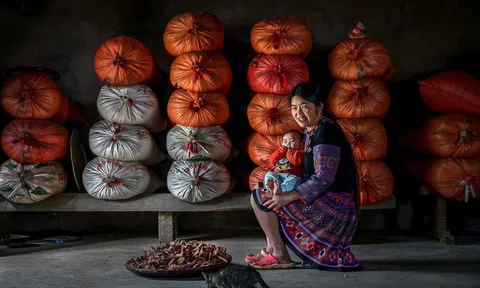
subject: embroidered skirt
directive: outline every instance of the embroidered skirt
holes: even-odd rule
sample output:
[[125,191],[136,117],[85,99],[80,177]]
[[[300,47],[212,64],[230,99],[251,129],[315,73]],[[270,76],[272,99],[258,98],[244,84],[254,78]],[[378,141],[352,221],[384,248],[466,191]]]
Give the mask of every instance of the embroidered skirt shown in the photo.
[[[303,260],[304,264],[308,264],[318,269],[324,270],[351,271],[360,270],[361,266],[352,253],[350,249],[350,244],[356,230],[358,222],[355,204],[350,193],[340,193],[326,192],[312,203],[307,205],[300,201],[295,201],[275,211],[279,217],[280,231],[286,245],[299,257]],[[266,191],[263,186],[263,183],[259,183],[258,188],[252,191],[255,202],[261,211],[271,212],[273,211],[261,205],[269,199],[265,197]]]

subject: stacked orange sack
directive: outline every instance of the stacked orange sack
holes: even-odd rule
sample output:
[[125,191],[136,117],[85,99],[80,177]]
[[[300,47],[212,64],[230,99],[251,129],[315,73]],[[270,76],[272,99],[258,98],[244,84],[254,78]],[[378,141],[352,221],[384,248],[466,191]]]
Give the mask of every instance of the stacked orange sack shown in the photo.
[[167,149],[170,156],[174,161],[167,178],[167,184],[171,193],[179,199],[193,203],[207,201],[225,194],[232,188],[230,174],[224,163],[230,159],[233,150],[230,138],[222,127],[227,121],[230,115],[229,105],[225,95],[229,92],[232,80],[232,72],[229,64],[221,52],[224,44],[224,27],[219,18],[214,15],[201,11],[182,13],[172,18],[167,25],[163,37],[166,50],[174,59],[170,71],[170,82],[176,89],[169,98],[167,109],[168,116],[174,127],[169,130],[167,137]]
[[53,71],[37,68],[23,68],[9,70],[8,77],[1,90],[0,97],[1,105],[10,116],[16,118],[5,126],[2,133],[1,142],[2,148],[10,159],[3,163],[0,168],[0,194],[10,201],[18,203],[29,204],[41,201],[57,193],[63,192],[67,184],[66,172],[60,163],[56,162],[69,153],[69,131],[62,125],[71,124],[80,124],[85,122],[83,115],[72,102],[68,95],[61,90],[55,81],[60,76]]
[[334,116],[351,144],[360,179],[360,198],[362,206],[375,203],[389,198],[393,191],[394,179],[390,169],[381,159],[385,157],[388,151],[387,134],[382,121],[387,113],[390,103],[390,95],[385,83],[387,78],[392,70],[391,60],[388,52],[382,44],[374,40],[366,38],[364,34],[365,27],[360,22],[349,34],[349,39],[339,42],[329,55],[328,62],[330,73],[336,80],[330,92],[326,110]]
[[426,106],[434,112],[443,114],[427,120],[421,128],[404,136],[401,143],[406,147],[425,154],[431,158],[423,162],[410,160],[406,161],[407,169],[424,182],[434,191],[445,197],[467,202],[472,198],[476,198],[480,187],[480,82],[472,76],[460,71],[445,71],[436,74],[420,82],[420,92]]
[[248,153],[250,158],[258,167],[254,169],[249,178],[249,187],[252,191],[259,182],[263,181],[265,174],[274,169],[269,162],[270,157],[282,144],[282,138],[285,133],[291,130],[301,130],[291,114],[288,96],[295,86],[303,82],[309,81],[310,73],[307,65],[303,59],[308,55],[312,48],[312,35],[310,30],[303,21],[295,17],[286,17],[269,18],[256,23],[251,30],[250,38],[253,49],[259,54],[250,62],[247,74],[248,83],[252,91],[256,93],[248,106],[247,114],[250,125],[256,131],[248,138]]

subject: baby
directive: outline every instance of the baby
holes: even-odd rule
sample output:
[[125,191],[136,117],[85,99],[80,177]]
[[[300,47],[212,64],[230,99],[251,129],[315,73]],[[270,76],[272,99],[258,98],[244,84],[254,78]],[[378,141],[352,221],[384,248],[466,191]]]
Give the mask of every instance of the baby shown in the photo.
[[301,141],[301,132],[294,130],[288,132],[283,136],[282,147],[280,148],[272,154],[269,160],[270,164],[275,167],[274,172],[267,172],[264,179],[264,185],[269,189],[268,180],[274,180],[280,183],[281,192],[289,192],[294,190],[302,183],[303,171],[304,153]]

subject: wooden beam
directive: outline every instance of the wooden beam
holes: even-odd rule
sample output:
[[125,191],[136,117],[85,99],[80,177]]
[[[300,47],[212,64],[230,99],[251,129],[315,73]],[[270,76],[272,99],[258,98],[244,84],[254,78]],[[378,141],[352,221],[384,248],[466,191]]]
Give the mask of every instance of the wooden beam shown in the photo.
[[250,210],[249,194],[245,193],[231,193],[209,201],[201,203],[189,203],[181,200],[175,197],[170,193],[154,193],[142,195],[126,200],[99,200],[85,193],[60,193],[38,203],[25,205],[12,203],[7,201],[0,201],[0,211],[13,212],[21,211],[36,212],[130,212],[185,212],[218,211]]
[[[126,200],[112,200],[112,201],[96,199],[85,193],[60,193],[40,202],[33,204],[16,204],[3,199],[0,202],[0,212],[205,212],[226,211],[251,210],[250,201],[249,202],[250,193],[230,193],[209,201],[200,203],[191,203],[183,201],[175,197],[169,192],[155,193],[142,195]],[[395,209],[395,200],[392,196],[392,198],[375,204],[362,207],[362,210]]]

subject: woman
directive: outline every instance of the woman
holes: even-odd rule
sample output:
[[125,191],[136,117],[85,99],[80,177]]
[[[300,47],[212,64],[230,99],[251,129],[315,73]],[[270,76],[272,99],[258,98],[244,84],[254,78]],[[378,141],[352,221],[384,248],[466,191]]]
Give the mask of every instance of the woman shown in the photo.
[[278,183],[273,181],[267,184],[273,192],[268,195],[263,183],[259,183],[256,189],[252,191],[251,203],[257,218],[267,237],[267,246],[257,255],[247,255],[246,260],[250,265],[258,269],[287,269],[296,266],[288,254],[285,244],[301,258],[305,264],[309,264],[319,269],[331,269],[343,271],[359,270],[361,266],[350,251],[350,243],[357,227],[358,215],[357,171],[351,148],[341,129],[336,123],[325,116],[324,108],[327,96],[320,92],[319,86],[311,83],[303,83],[294,88],[290,96],[292,114],[297,123],[304,129],[305,169],[305,181],[293,191],[281,193]]

